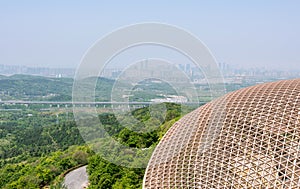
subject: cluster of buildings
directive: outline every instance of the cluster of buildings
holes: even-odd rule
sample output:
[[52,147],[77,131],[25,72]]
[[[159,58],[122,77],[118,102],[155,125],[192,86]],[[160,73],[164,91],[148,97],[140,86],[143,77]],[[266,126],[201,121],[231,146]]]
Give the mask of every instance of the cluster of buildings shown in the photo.
[[7,76],[16,74],[35,75],[37,76],[54,77],[58,78],[63,77],[74,77],[75,73],[75,69],[71,68],[58,68],[38,67],[32,67],[16,65],[6,65],[0,64],[0,75],[5,75]]

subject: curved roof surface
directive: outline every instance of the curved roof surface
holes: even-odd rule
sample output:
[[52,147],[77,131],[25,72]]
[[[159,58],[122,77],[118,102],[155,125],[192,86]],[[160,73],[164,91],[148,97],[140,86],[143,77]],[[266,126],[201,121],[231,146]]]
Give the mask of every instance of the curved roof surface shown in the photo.
[[184,117],[172,126],[156,148],[147,167],[144,179],[144,188],[268,188],[300,188],[300,79],[294,79],[263,84],[239,90],[228,94],[197,109]]

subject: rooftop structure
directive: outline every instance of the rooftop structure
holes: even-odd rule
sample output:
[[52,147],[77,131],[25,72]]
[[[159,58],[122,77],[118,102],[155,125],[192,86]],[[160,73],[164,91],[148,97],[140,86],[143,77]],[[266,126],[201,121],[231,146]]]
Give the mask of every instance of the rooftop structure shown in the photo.
[[147,168],[144,179],[144,188],[148,189],[153,188],[274,188],[278,189],[289,188],[300,188],[300,79],[294,79],[263,84],[242,89],[228,94],[201,107],[187,115],[173,125],[158,145],[153,154]]

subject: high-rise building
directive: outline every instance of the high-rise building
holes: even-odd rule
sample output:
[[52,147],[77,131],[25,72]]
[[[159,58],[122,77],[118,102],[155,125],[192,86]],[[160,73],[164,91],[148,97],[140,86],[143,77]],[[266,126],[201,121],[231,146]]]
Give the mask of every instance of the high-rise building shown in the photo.
[[201,107],[190,113],[173,125],[163,138],[153,153],[147,168],[144,179],[144,188],[148,189],[153,188],[274,188],[278,189],[289,188],[300,188],[300,79],[294,79],[262,84],[242,89],[228,94]]

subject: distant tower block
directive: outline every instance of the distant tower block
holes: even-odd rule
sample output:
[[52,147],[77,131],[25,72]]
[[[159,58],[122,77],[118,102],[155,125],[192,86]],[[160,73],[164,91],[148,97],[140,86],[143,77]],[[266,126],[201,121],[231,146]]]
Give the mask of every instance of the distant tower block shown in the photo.
[[225,96],[205,105],[190,113],[174,124],[161,141],[153,153],[147,168],[144,179],[144,189],[161,188],[255,188],[266,189],[264,188],[280,189],[289,188],[293,189],[300,188],[300,79],[296,79],[263,84],[246,88],[230,93]]

